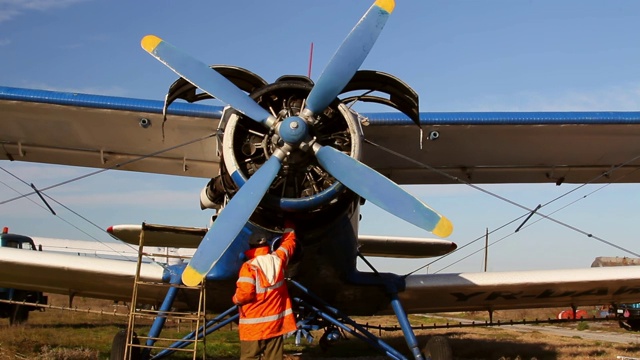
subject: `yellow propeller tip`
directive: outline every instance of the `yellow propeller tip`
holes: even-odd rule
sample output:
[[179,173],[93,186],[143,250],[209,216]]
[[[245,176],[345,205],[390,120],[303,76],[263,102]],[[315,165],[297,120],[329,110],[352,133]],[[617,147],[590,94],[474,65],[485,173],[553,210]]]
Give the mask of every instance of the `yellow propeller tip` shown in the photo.
[[141,40],[141,44],[142,48],[146,50],[148,52],[152,52],[158,45],[158,44],[163,41],[158,37],[154,35],[147,35]]
[[395,1],[393,0],[376,0],[375,5],[376,5],[384,10],[389,13],[391,13],[393,10],[395,6]]
[[441,237],[447,237],[452,233],[453,229],[453,225],[450,220],[443,216],[442,216],[439,222],[437,223],[432,232],[435,235]]
[[195,286],[199,285],[202,281],[204,277],[204,275],[199,273],[193,268],[189,266],[187,266],[183,272],[182,275],[182,282],[187,286]]

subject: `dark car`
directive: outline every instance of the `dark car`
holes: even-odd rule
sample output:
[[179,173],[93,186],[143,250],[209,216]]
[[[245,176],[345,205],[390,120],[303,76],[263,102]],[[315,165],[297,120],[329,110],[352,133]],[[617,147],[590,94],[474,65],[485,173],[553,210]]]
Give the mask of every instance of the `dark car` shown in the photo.
[[617,318],[619,319],[620,328],[621,327],[631,331],[640,331],[640,303],[633,303],[631,304],[619,304],[611,308],[609,312]]
[[[17,325],[27,322],[30,311],[38,310],[42,308],[36,306],[11,303],[7,302],[0,302],[0,318],[9,318],[10,325]],[[42,292],[8,288],[0,288],[0,300],[13,301],[34,304],[47,304],[48,299]],[[5,227],[0,235],[0,247],[9,247],[18,249],[33,250],[37,250],[32,238],[26,236],[8,233],[8,229]]]

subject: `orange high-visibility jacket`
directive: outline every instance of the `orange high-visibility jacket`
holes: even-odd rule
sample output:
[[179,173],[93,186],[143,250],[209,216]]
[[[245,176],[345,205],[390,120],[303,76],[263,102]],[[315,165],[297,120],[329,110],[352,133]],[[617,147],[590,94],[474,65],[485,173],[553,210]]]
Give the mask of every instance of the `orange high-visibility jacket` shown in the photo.
[[277,250],[270,254],[268,246],[254,248],[244,252],[248,259],[241,267],[236,285],[236,291],[233,297],[233,302],[239,305],[239,336],[241,341],[263,340],[282,335],[296,330],[296,323],[284,276],[284,271],[295,248],[295,234],[291,225],[288,222],[281,244]]

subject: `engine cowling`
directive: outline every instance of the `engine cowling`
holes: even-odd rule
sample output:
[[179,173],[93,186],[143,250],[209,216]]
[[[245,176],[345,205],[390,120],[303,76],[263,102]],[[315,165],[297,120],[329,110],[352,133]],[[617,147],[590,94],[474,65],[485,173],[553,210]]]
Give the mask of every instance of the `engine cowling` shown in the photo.
[[[274,115],[278,120],[272,128],[268,129],[229,107],[224,109],[219,130],[224,134],[220,146],[222,156],[221,173],[204,188],[201,194],[201,207],[220,209],[235,193],[269,158],[278,145],[282,145],[282,141],[275,130],[288,117],[297,115],[304,107],[304,102],[313,85],[308,78],[289,76],[258,89],[250,94],[254,100]],[[356,200],[356,195],[346,188],[321,167],[307,145],[300,148],[292,150],[284,160],[282,168],[250,220],[267,228],[279,217],[286,213],[295,213],[297,218],[304,218],[306,214],[313,213],[315,220],[326,218],[327,221],[346,210]],[[357,159],[361,156],[363,134],[357,115],[337,100],[321,114],[315,117],[310,125],[311,143],[316,142],[324,146],[331,146]]]

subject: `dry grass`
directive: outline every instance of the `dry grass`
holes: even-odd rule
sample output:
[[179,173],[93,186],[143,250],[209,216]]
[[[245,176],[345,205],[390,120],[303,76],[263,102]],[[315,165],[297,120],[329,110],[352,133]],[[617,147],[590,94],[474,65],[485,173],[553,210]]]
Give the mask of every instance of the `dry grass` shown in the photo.
[[[108,358],[112,339],[118,330],[126,327],[127,318],[108,315],[114,311],[112,302],[78,298],[74,303],[79,309],[103,310],[105,315],[57,310],[48,310],[44,312],[32,312],[28,324],[17,327],[9,327],[7,319],[0,323],[0,359],[56,359],[76,360]],[[422,330],[416,332],[420,344],[425,344],[430,337],[436,335],[446,335],[451,341],[456,359],[536,360],[549,359],[559,360],[568,359],[614,359],[620,355],[632,357],[640,355],[640,344],[617,344],[548,335],[541,332],[519,332],[507,327],[494,328],[478,328]],[[385,359],[359,340],[351,339],[340,342],[327,352],[323,352],[316,344],[321,334],[316,334],[315,344],[296,347],[289,338],[285,349],[288,359],[328,358],[333,359]],[[236,330],[224,329],[207,338],[207,355],[211,358],[237,358],[239,345]],[[547,318],[546,311],[553,315],[556,310],[520,310],[511,312],[501,312],[494,315],[494,319]],[[401,332],[381,332],[387,342],[410,358],[411,357]],[[363,323],[390,325],[396,323],[394,317],[361,318],[356,320]],[[183,333],[190,330],[188,325],[171,323],[163,335]],[[411,316],[412,323],[429,325],[442,320]],[[55,306],[66,304],[66,298],[54,295],[51,299]],[[467,317],[475,317],[482,321],[486,318],[486,314],[462,314]],[[192,356],[184,354],[173,358],[184,359]],[[125,314],[126,308],[120,307],[119,311]],[[615,329],[617,324],[607,325]]]
[[484,328],[466,329],[462,331],[436,331],[424,336],[420,343],[426,343],[428,337],[437,334],[446,335],[450,340],[456,357],[462,359],[539,359],[615,359],[617,355],[636,356],[640,351],[640,344],[622,344],[606,343],[573,338],[548,335],[541,332],[519,332],[505,328]]

